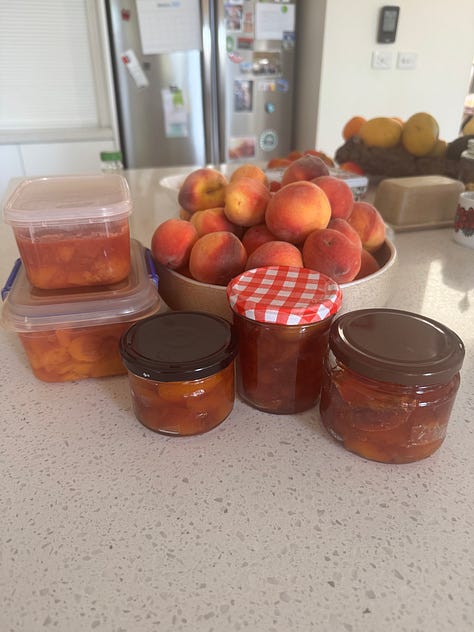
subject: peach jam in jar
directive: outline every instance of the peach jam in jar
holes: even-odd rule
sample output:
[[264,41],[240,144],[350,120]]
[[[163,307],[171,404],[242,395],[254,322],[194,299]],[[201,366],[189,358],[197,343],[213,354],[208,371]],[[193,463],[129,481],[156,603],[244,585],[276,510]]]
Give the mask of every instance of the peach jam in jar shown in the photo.
[[419,460],[429,456],[439,448],[445,438],[448,422],[460,381],[459,373],[464,359],[464,346],[461,340],[453,331],[436,321],[418,314],[394,309],[366,309],[346,313],[336,319],[332,325],[329,340],[329,353],[325,361],[320,407],[321,420],[326,429],[349,450],[365,458],[388,463],[405,463]]
[[223,422],[233,408],[235,395],[234,378],[234,362],[237,351],[237,338],[229,322],[222,318],[200,312],[185,311],[181,312],[168,312],[145,319],[132,325],[122,337],[120,343],[122,360],[127,369],[134,413],[138,420],[149,429],[169,435],[192,435],[206,432]]
[[234,315],[234,324],[239,337],[239,352],[237,360],[237,388],[240,396],[253,407],[267,412],[283,414],[301,412],[315,406],[320,394],[323,359],[326,355],[330,325],[341,304],[341,289],[333,280],[317,272],[303,268],[284,266],[273,266],[249,270],[234,278],[227,287],[227,296]]

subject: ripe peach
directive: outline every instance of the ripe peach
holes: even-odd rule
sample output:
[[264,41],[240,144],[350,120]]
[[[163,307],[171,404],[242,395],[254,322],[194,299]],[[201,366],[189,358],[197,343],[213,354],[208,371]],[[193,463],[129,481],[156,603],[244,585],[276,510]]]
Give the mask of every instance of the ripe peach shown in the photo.
[[248,228],[241,239],[248,255],[249,255],[257,248],[263,244],[270,241],[275,241],[276,237],[270,231],[265,223],[263,223]]
[[270,266],[282,265],[299,267],[303,267],[303,263],[301,251],[295,246],[286,241],[270,241],[265,243],[260,246],[249,255],[246,266],[247,269]]
[[270,196],[270,192],[266,185],[259,181],[248,177],[243,176],[229,183],[227,187],[224,211],[228,219],[236,225],[247,227],[264,222],[265,213]]
[[334,176],[329,175],[325,176],[320,176],[311,180],[325,192],[329,200],[331,207],[331,217],[337,217],[347,219],[352,211],[354,200],[353,194],[349,185],[343,180]]
[[340,218],[332,218],[329,222],[327,228],[338,230],[344,234],[351,241],[360,248],[362,248],[361,241],[359,235],[355,229],[351,226],[347,220]]
[[281,182],[282,186],[297,181],[309,181],[321,175],[329,175],[329,169],[325,162],[320,157],[309,154],[306,154],[295,160],[286,168],[283,174]]
[[242,228],[234,224],[226,217],[223,207],[219,207],[195,212],[191,216],[190,221],[194,226],[199,236],[212,232],[221,231],[228,231],[233,233],[240,237],[242,233]]
[[353,281],[359,271],[361,264],[361,249],[354,244],[343,234],[339,231],[327,228],[325,229],[313,231],[306,239],[303,246],[303,260],[305,267],[316,270],[328,276],[340,284]]
[[196,241],[191,251],[189,262],[189,269],[193,278],[201,282],[219,285],[226,285],[235,276],[243,271],[247,260],[247,254],[243,245],[239,238],[231,232],[225,231],[219,231],[204,235]]
[[226,192],[227,178],[220,172],[211,168],[201,168],[193,171],[186,177],[181,186],[178,195],[178,204],[187,211],[191,213],[209,208],[216,208],[224,205]]
[[243,164],[235,169],[235,170],[230,177],[230,183],[237,179],[243,176],[255,179],[261,182],[266,186],[268,186],[268,180],[267,176],[263,170],[256,165],[250,163],[246,164]]
[[287,158],[292,162],[302,157],[304,153],[298,150],[292,150],[287,154]]
[[269,189],[271,193],[273,193],[277,191],[281,188],[281,182],[274,180],[273,180],[269,182]]
[[374,252],[383,244],[386,234],[386,229],[384,221],[380,213],[372,204],[362,201],[356,201],[349,217],[348,221],[351,225],[359,234],[363,247],[370,252]]
[[361,255],[361,266],[359,271],[355,279],[359,279],[374,273],[381,268],[379,264],[373,255],[366,250],[362,248]]
[[190,220],[192,213],[189,212],[182,208],[180,208],[178,214],[179,218],[185,220]]
[[328,166],[332,167],[336,166],[333,160],[326,154],[324,152],[313,149],[308,149],[303,152],[304,155],[308,154],[317,156],[321,158]]
[[339,167],[345,171],[356,174],[361,175],[365,175],[365,172],[361,166],[356,163],[352,161],[347,161],[340,164]]
[[191,250],[198,238],[197,232],[194,226],[188,221],[177,218],[171,218],[160,224],[155,230],[152,236],[151,245],[152,256],[155,261],[164,265],[171,269],[178,269],[187,264]]
[[326,228],[331,216],[331,210],[329,201],[323,190],[313,183],[306,181],[300,181],[283,186],[280,190],[274,193],[267,206],[265,221],[270,231],[280,240],[287,241],[294,244],[301,244],[312,231],[317,229]]
[[286,167],[291,164],[292,161],[290,159],[283,157],[276,157],[278,158],[273,158],[268,161],[267,165],[267,169],[275,169],[279,168]]

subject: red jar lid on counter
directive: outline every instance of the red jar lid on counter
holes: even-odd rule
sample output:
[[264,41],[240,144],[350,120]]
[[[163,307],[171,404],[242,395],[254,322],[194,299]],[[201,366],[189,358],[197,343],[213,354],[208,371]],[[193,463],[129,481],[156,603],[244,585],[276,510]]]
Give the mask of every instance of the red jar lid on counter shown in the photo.
[[233,279],[226,288],[230,307],[238,314],[259,322],[286,325],[299,325],[319,322],[335,314],[340,308],[342,295],[339,285],[328,277],[313,270],[289,266],[272,266],[248,270]]

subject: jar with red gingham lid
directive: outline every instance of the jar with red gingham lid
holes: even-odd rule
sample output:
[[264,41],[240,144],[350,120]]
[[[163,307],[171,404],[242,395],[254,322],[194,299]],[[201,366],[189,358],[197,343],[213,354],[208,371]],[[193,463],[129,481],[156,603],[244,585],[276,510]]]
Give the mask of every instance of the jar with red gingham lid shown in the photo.
[[302,412],[315,406],[319,398],[321,387],[323,361],[327,351],[330,326],[341,305],[341,290],[338,284],[328,277],[313,270],[288,266],[271,266],[246,271],[233,279],[227,287],[227,297],[234,316],[234,324],[239,337],[239,351],[237,361],[237,390],[242,399],[254,407],[267,412],[282,414]]

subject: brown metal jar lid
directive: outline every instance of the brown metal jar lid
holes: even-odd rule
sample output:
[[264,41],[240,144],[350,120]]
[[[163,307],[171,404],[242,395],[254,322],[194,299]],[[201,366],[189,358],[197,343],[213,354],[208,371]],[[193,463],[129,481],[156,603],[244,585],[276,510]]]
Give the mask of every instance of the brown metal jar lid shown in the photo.
[[138,376],[157,381],[168,382],[177,382],[201,379],[217,373],[229,365],[235,358],[238,348],[237,336],[232,326],[223,318],[210,314],[191,311],[179,311],[160,314],[137,321],[122,336],[120,342],[120,350],[123,363],[130,372]]
[[329,346],[335,357],[351,370],[365,377],[381,381],[410,386],[436,385],[449,382],[462,366],[465,353],[463,342],[455,332],[437,321],[415,313],[400,310],[375,308],[352,311],[342,315],[335,320],[330,331]]

